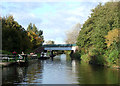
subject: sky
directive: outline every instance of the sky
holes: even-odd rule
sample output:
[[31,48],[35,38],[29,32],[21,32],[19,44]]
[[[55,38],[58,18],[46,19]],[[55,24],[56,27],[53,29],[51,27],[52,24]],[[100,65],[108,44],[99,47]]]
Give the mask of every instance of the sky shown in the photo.
[[102,2],[103,4],[109,0],[90,0],[92,1],[86,0],[50,0],[14,0],[3,0],[1,1],[0,2],[0,16],[6,16],[13,15],[13,16],[15,20],[16,21],[26,29],[30,23],[35,24],[38,29],[39,30],[43,30],[43,32],[44,40],[46,41],[50,40],[55,41],[56,44],[63,44],[66,42],[64,42],[66,38],[66,32],[70,30],[74,25],[78,23],[83,24],[87,20],[91,13],[91,9],[93,9],[100,3],[98,2]]

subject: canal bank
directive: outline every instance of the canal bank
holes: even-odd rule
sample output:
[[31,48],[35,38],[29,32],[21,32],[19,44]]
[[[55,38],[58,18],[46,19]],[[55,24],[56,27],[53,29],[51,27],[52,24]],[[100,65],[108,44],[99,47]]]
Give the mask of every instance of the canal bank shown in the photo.
[[[111,62],[108,62],[108,59],[109,57],[104,58],[106,57],[104,56],[99,56],[101,55],[97,56],[92,55],[94,56],[92,56],[88,54],[82,55],[81,56],[80,52],[76,51],[78,52],[73,53],[69,53],[71,58],[72,59],[76,59],[88,64],[90,64],[94,66],[94,65],[99,66],[103,66],[109,68],[111,68],[120,69],[120,58],[118,59],[116,60],[118,61],[113,60],[114,62],[113,64],[112,61],[109,60]],[[67,54],[68,54],[68,53],[67,52]],[[112,56],[112,58],[113,58],[113,57]]]
[[107,68],[95,66],[81,62],[77,60],[70,60],[70,57],[69,57],[64,54],[59,55],[55,56],[53,62],[51,59],[45,60],[38,60],[27,66],[24,66],[20,67],[14,66],[6,67],[2,69],[2,81],[3,85],[8,84],[12,84],[17,85],[17,84],[21,85],[28,84],[33,84],[37,85],[42,84],[117,84],[119,83],[120,71],[120,70],[113,69],[111,68]]
[[31,55],[27,54],[29,55],[25,54],[11,55],[2,54],[1,56],[0,54],[0,65],[4,67],[12,66],[13,65],[17,65],[21,66],[22,65],[23,66],[28,64],[28,62],[31,62],[35,60],[38,60],[37,54]]

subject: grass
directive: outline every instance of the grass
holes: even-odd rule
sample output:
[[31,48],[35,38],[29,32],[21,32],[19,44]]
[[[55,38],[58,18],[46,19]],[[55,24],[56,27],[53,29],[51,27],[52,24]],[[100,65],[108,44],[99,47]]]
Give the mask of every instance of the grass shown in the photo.
[[0,50],[0,53],[5,54],[12,55],[12,53],[8,51],[4,50]]

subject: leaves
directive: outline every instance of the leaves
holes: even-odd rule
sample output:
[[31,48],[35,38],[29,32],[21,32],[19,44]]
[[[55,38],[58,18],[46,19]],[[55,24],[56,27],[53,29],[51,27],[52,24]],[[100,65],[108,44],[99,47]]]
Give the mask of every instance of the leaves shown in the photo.
[[110,31],[109,30],[108,35],[105,36],[107,45],[109,47],[113,42],[117,42],[120,41],[119,38],[120,40],[120,34],[119,36],[120,32],[120,29],[114,29]]
[[89,18],[83,25],[83,27],[82,27],[77,40],[77,45],[81,48],[85,47],[87,49],[92,46],[94,45],[95,46],[99,48],[103,48],[104,49],[106,48],[106,44],[104,36],[107,35],[108,31],[109,31],[120,26],[120,24],[118,22],[120,18],[118,18],[120,17],[116,15],[118,15],[120,11],[119,12],[119,7],[118,5],[120,2],[109,2],[104,5],[103,6],[100,4],[94,9],[92,10],[93,12]]
[[[120,43],[120,11],[120,2],[108,2],[104,4],[105,5],[100,4],[94,9],[92,9],[92,11],[91,15],[87,21],[83,24],[83,26],[80,31],[77,39],[77,43],[75,43],[79,46],[81,54],[81,55],[85,56],[83,55],[89,54],[91,58],[92,57],[94,58],[93,61],[93,62],[97,62],[101,64],[105,64],[104,62],[108,62],[107,59],[110,57],[111,62],[113,62],[113,58],[115,60],[120,55],[120,47],[119,49]],[[114,50],[116,50],[118,53],[116,54]],[[99,56],[98,54],[99,51]],[[103,62],[99,62],[102,61],[103,61]],[[119,53],[119,55],[117,54]],[[106,61],[104,61],[105,59]],[[85,50],[82,50],[83,49]],[[88,58],[89,60],[89,57]]]
[[51,40],[47,41],[46,40],[46,44],[54,44],[55,42]]
[[33,46],[33,50],[34,49],[41,45],[44,41],[44,39],[42,35],[43,33],[42,29],[41,31],[40,29],[39,32],[37,28],[34,23],[32,27],[32,23],[31,22],[28,26],[27,30],[28,32],[27,31],[28,37],[29,37],[31,42],[32,42]]
[[11,52],[15,50],[16,51],[21,53],[21,51],[25,51],[27,49],[31,49],[31,43],[28,36],[27,37],[27,33],[24,28],[15,21],[14,20],[13,16],[9,16],[7,17],[3,17],[2,20],[3,21],[2,24],[2,49],[5,50],[10,51]]
[[24,52],[27,50],[34,49],[38,46],[40,46],[43,42],[44,41],[43,38],[42,33],[44,32],[40,31],[42,30],[38,31],[36,26],[35,25],[34,23],[32,27],[32,23],[29,24],[27,30],[27,31],[20,25],[17,23],[18,22],[14,20],[13,16],[9,16],[7,17],[3,17],[2,20],[2,46],[3,50],[6,50],[11,52],[15,50],[16,51],[21,53],[21,51],[25,51]]

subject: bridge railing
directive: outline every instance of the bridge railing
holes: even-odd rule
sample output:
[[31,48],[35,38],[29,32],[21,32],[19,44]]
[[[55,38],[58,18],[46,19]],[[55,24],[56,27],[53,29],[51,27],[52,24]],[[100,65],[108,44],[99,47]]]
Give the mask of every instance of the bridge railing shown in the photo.
[[47,44],[43,45],[43,47],[69,47],[76,46],[76,44]]

